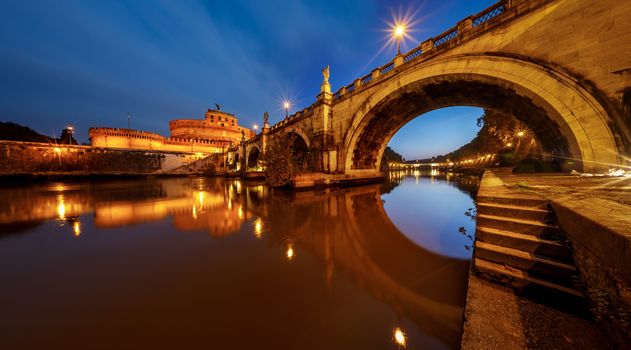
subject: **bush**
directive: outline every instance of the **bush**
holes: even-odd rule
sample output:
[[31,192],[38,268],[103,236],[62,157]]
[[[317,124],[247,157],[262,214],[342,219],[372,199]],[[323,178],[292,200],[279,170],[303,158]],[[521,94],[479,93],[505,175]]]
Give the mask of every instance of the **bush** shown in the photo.
[[266,167],[266,180],[267,184],[273,187],[280,187],[289,185],[292,177],[298,173],[300,169],[296,165],[297,161],[291,146],[294,142],[295,135],[291,134],[285,134],[270,139],[267,145],[265,153],[263,157]]

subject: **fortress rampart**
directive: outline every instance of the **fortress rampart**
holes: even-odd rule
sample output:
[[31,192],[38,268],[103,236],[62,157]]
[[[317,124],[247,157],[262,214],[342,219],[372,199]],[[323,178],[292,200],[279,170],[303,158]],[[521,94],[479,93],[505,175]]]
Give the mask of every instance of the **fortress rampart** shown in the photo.
[[172,135],[168,138],[155,133],[130,129],[98,127],[89,129],[91,143],[93,147],[180,152],[195,153],[219,153],[231,146],[239,143],[243,137],[247,141],[255,136],[254,132],[238,125],[237,118],[233,115],[222,111],[208,109],[203,120],[189,119],[183,119],[173,120],[168,124]]

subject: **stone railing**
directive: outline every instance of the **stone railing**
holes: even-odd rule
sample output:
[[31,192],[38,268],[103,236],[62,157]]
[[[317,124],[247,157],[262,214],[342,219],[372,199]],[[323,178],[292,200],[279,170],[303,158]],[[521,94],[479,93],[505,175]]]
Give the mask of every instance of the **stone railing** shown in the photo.
[[304,109],[286,117],[282,120],[275,124],[270,127],[270,132],[276,130],[296,121],[300,119],[302,119],[308,117],[313,114],[314,105],[310,105],[310,106]]
[[466,18],[453,27],[436,36],[425,41],[413,49],[382,66],[375,69],[370,73],[341,88],[333,94],[333,100],[337,101],[345,98],[377,82],[402,66],[423,61],[433,56],[438,52],[442,52],[467,41],[475,34],[480,34],[494,27],[498,24],[514,18],[516,13],[523,13],[522,8],[529,8],[551,1],[549,0],[502,0],[475,15]]

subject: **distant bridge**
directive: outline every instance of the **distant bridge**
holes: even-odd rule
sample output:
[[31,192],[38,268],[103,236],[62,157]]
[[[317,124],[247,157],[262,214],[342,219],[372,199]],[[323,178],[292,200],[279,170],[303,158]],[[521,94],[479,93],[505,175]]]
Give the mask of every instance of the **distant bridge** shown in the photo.
[[269,139],[283,133],[295,133],[299,141],[314,155],[316,172],[354,176],[373,176],[379,172],[381,157],[390,139],[406,123],[425,112],[449,106],[475,106],[496,111],[524,122],[539,141],[539,149],[566,162],[567,167],[589,172],[629,164],[631,143],[631,2],[608,0],[504,0],[475,15],[466,18],[440,35],[425,41],[411,51],[398,55],[390,62],[332,93],[326,78],[316,99],[311,106],[288,117],[273,126],[265,125],[261,134],[229,153],[227,161],[235,167],[254,168]]

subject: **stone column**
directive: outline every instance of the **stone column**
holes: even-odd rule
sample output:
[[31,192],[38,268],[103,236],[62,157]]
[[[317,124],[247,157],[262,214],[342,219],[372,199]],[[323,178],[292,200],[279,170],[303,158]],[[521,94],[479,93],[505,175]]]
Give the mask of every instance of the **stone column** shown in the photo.
[[371,74],[372,75],[372,79],[373,81],[377,79],[380,75],[380,69],[378,68],[376,69],[374,69]]
[[459,36],[467,32],[471,29],[472,29],[472,25],[473,21],[471,17],[469,17],[459,22],[458,23],[457,27],[458,31],[458,36]]
[[261,146],[262,150],[261,151],[261,155],[265,153],[267,145],[267,140],[270,128],[268,120],[268,112],[264,112],[264,122],[263,127],[261,131]]
[[314,106],[313,117],[313,139],[311,140],[310,151],[314,152],[317,171],[328,173],[335,170],[335,164],[331,164],[331,159],[337,156],[331,157],[331,152],[336,150],[333,143],[332,120],[332,104],[333,100],[328,79],[329,77],[329,68],[328,66],[322,71],[324,78],[321,88],[321,93],[317,96],[317,100]]
[[422,52],[425,53],[431,51],[433,48],[434,50],[434,44],[433,39],[428,39],[421,44]]

